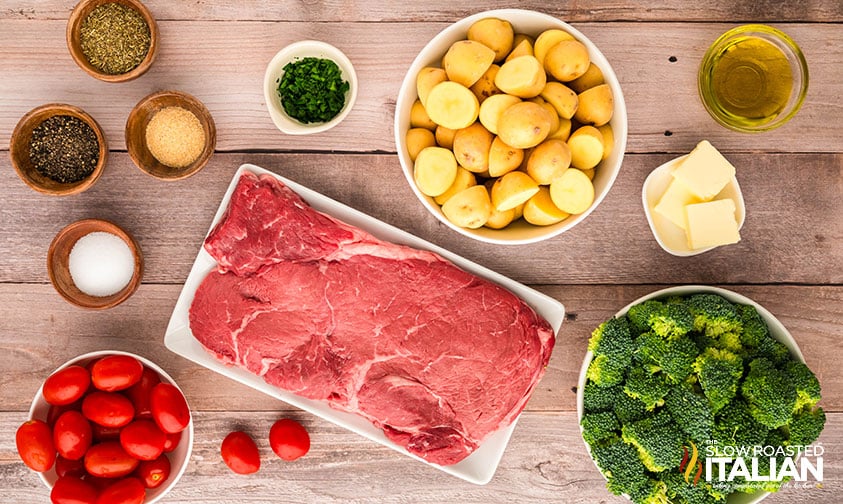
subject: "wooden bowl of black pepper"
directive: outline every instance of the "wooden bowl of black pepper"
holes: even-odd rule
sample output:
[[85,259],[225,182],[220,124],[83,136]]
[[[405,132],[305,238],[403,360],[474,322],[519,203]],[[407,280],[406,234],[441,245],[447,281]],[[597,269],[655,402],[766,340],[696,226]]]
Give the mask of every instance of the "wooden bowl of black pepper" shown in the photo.
[[154,18],[146,6],[138,0],[82,0],[75,7],[69,18],[66,30],[67,45],[73,59],[86,73],[102,81],[115,83],[129,81],[143,75],[152,65],[158,50],[158,28]]
[[125,132],[125,139],[128,152],[135,165],[146,173],[161,180],[174,181],[192,176],[204,167],[214,152],[216,141],[216,130],[213,118],[208,110],[200,100],[184,92],[170,90],[156,92],[144,98],[133,108],[128,117]]
[[87,113],[73,105],[55,103],[39,106],[22,117],[13,131],[10,144],[10,155],[13,166],[20,178],[29,186],[40,193],[62,196],[77,194],[91,187],[102,173],[107,159],[108,149],[105,137],[99,124]]

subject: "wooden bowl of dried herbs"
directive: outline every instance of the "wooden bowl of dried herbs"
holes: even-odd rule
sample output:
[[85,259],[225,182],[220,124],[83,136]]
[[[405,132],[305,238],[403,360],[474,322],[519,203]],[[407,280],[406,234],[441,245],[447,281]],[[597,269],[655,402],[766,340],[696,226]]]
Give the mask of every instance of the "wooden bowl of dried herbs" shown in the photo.
[[11,135],[10,154],[13,166],[19,176],[28,186],[41,193],[62,196],[79,193],[89,188],[100,177],[106,162],[108,149],[105,137],[99,124],[88,114],[78,107],[66,104],[54,103],[40,106],[30,111],[21,118]]
[[88,74],[102,81],[115,83],[128,81],[139,77],[149,69],[157,53],[158,47],[158,29],[154,18],[146,6],[138,0],[81,0],[69,16],[66,32],[67,45],[73,60]]

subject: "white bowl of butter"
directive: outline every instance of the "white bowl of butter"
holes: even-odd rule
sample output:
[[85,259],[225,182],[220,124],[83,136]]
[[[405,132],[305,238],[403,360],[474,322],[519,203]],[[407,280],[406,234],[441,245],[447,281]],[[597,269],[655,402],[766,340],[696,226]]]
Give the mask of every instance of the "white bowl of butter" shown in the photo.
[[746,212],[741,190],[734,173],[734,168],[708,141],[702,141],[691,153],[672,160],[656,168],[645,180],[642,192],[643,206],[651,229],[659,245],[667,252],[676,256],[693,256],[720,246],[740,241],[739,231],[743,225]]

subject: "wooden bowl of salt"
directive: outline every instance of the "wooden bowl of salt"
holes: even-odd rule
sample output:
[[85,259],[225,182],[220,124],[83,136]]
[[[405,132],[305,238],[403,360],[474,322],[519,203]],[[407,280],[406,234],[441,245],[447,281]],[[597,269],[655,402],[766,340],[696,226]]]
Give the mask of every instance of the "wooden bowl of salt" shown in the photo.
[[114,223],[98,219],[84,219],[66,226],[54,238],[49,248],[47,258],[47,268],[50,281],[58,293],[71,304],[87,309],[100,310],[114,307],[128,299],[140,286],[143,270],[143,259],[139,245],[128,233]]

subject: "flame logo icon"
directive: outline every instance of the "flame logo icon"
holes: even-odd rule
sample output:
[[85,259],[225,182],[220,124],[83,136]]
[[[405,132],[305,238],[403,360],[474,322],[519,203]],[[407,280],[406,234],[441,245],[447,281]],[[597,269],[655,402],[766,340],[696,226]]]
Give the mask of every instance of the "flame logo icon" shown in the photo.
[[[679,468],[680,473],[683,473],[686,483],[691,483],[696,486],[701,476],[703,468],[702,463],[698,458],[699,453],[696,445],[692,442],[690,442],[691,448],[690,458],[687,446],[683,446],[683,458]],[[696,473],[691,481],[691,475],[696,468]]]

